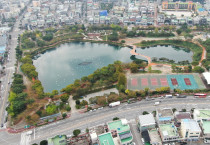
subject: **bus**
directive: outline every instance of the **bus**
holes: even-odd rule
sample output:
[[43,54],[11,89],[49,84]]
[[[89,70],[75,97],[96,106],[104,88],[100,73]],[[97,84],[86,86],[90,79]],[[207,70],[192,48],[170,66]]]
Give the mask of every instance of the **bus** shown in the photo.
[[207,94],[201,93],[197,93],[193,95],[195,96],[193,97],[198,98],[206,98]]

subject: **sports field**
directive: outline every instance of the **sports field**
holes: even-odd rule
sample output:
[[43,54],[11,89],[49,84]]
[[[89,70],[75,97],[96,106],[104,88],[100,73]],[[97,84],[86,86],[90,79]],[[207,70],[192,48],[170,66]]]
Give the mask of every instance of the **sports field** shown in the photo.
[[205,87],[199,75],[200,74],[174,74],[168,75],[150,74],[135,74],[127,77],[127,88],[131,90],[142,90],[147,87],[153,90],[157,88],[170,86],[169,87],[172,89],[179,89],[183,90],[188,89],[204,89]]

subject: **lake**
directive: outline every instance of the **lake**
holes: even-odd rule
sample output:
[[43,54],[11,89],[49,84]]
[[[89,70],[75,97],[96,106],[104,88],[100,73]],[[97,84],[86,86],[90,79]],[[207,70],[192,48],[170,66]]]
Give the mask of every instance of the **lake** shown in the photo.
[[[114,61],[119,60],[123,62],[131,62],[135,57],[131,57],[130,53],[130,49],[127,47],[122,47],[114,46],[106,44],[95,43],[85,42],[70,42],[72,43],[67,43],[59,45],[55,48],[48,50],[35,60],[33,62],[39,75],[38,78],[42,83],[45,92],[50,92],[53,90],[60,90],[70,84],[74,82],[75,79],[79,79],[84,76],[86,76],[92,73],[99,68],[106,66],[113,63]],[[136,53],[141,53],[145,55],[152,56],[159,56],[164,57],[168,54],[168,58],[178,60],[191,60],[192,53],[185,52],[182,50],[176,50],[171,46],[166,47],[164,46],[159,46],[157,47],[151,47],[150,46],[151,50],[147,48],[143,49],[138,48]],[[142,57],[136,56],[136,58],[143,59]],[[157,48],[162,50],[157,51]],[[171,51],[171,53],[168,52]]]
[[187,61],[192,62],[192,57],[193,53],[190,51],[184,48],[168,45],[162,45],[164,46],[159,45],[155,46],[142,48],[137,48],[136,51],[138,53],[148,56],[152,58],[154,57],[159,58],[163,57],[167,58],[171,60],[174,60],[175,62],[189,60]]

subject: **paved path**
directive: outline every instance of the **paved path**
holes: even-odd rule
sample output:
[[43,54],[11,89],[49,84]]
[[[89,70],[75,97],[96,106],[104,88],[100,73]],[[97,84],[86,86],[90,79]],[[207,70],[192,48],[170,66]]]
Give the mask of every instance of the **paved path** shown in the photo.
[[138,55],[143,57],[147,59],[148,61],[148,65],[152,64],[151,63],[151,58],[148,56],[138,53],[136,53],[136,45],[130,45],[134,48],[129,52],[133,55]]

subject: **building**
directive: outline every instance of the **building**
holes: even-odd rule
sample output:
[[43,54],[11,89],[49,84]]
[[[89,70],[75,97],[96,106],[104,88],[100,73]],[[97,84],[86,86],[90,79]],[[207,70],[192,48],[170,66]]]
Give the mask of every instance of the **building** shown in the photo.
[[99,145],[119,145],[119,143],[116,139],[114,142],[114,140],[111,133],[109,132],[107,133],[105,133],[98,136],[99,140]]
[[153,114],[149,114],[145,115],[140,115],[138,118],[138,127],[140,131],[143,131],[149,129],[155,128],[156,124],[155,120],[153,116]]
[[187,141],[198,141],[200,137],[201,131],[200,127],[199,126],[199,125],[196,120],[190,119],[182,119],[181,121],[181,125],[180,129],[181,128],[180,130],[182,138],[186,140]]
[[156,128],[154,129],[152,129],[148,130],[148,132],[150,139],[150,144],[153,145],[162,145],[161,139],[158,132]]
[[192,1],[184,2],[179,1],[175,2],[172,2],[164,1],[162,3],[162,10],[166,10],[177,11],[184,11],[182,10],[189,11],[194,10],[195,5]]
[[194,109],[194,111],[193,115],[195,120],[199,123],[200,123],[200,124],[202,131],[205,144],[206,143],[210,143],[210,109]]
[[66,139],[67,139],[66,135],[58,135],[52,138],[48,139],[48,145],[67,145],[67,143]]
[[159,124],[159,131],[161,138],[162,142],[169,142],[176,141],[179,137],[179,135],[178,135],[176,126],[172,123],[169,123],[165,124]]
[[181,125],[181,120],[184,119],[191,119],[191,113],[189,112],[180,112],[176,111],[174,114],[175,125],[178,127]]
[[130,127],[126,119],[122,119],[120,120],[114,121],[107,123],[108,127],[108,129],[112,134],[112,136],[117,137],[120,139],[120,144],[124,145],[128,144],[132,142],[133,138],[132,134],[130,130]]
[[207,120],[205,119],[201,121],[200,125],[202,129],[203,136],[205,144],[206,143],[210,143],[210,120]]
[[205,120],[210,120],[210,109],[194,109],[194,111],[193,116],[196,121],[200,122],[204,119]]
[[206,84],[210,86],[210,72],[205,72],[203,73],[202,74],[204,79],[206,83]]
[[157,121],[159,124],[164,123],[168,123],[172,121],[173,119],[174,121],[174,117],[173,112],[171,108],[165,108],[161,109],[157,109],[156,112],[156,117]]
[[1,58],[4,57],[4,54],[6,50],[7,46],[7,38],[6,34],[0,34],[0,56]]

